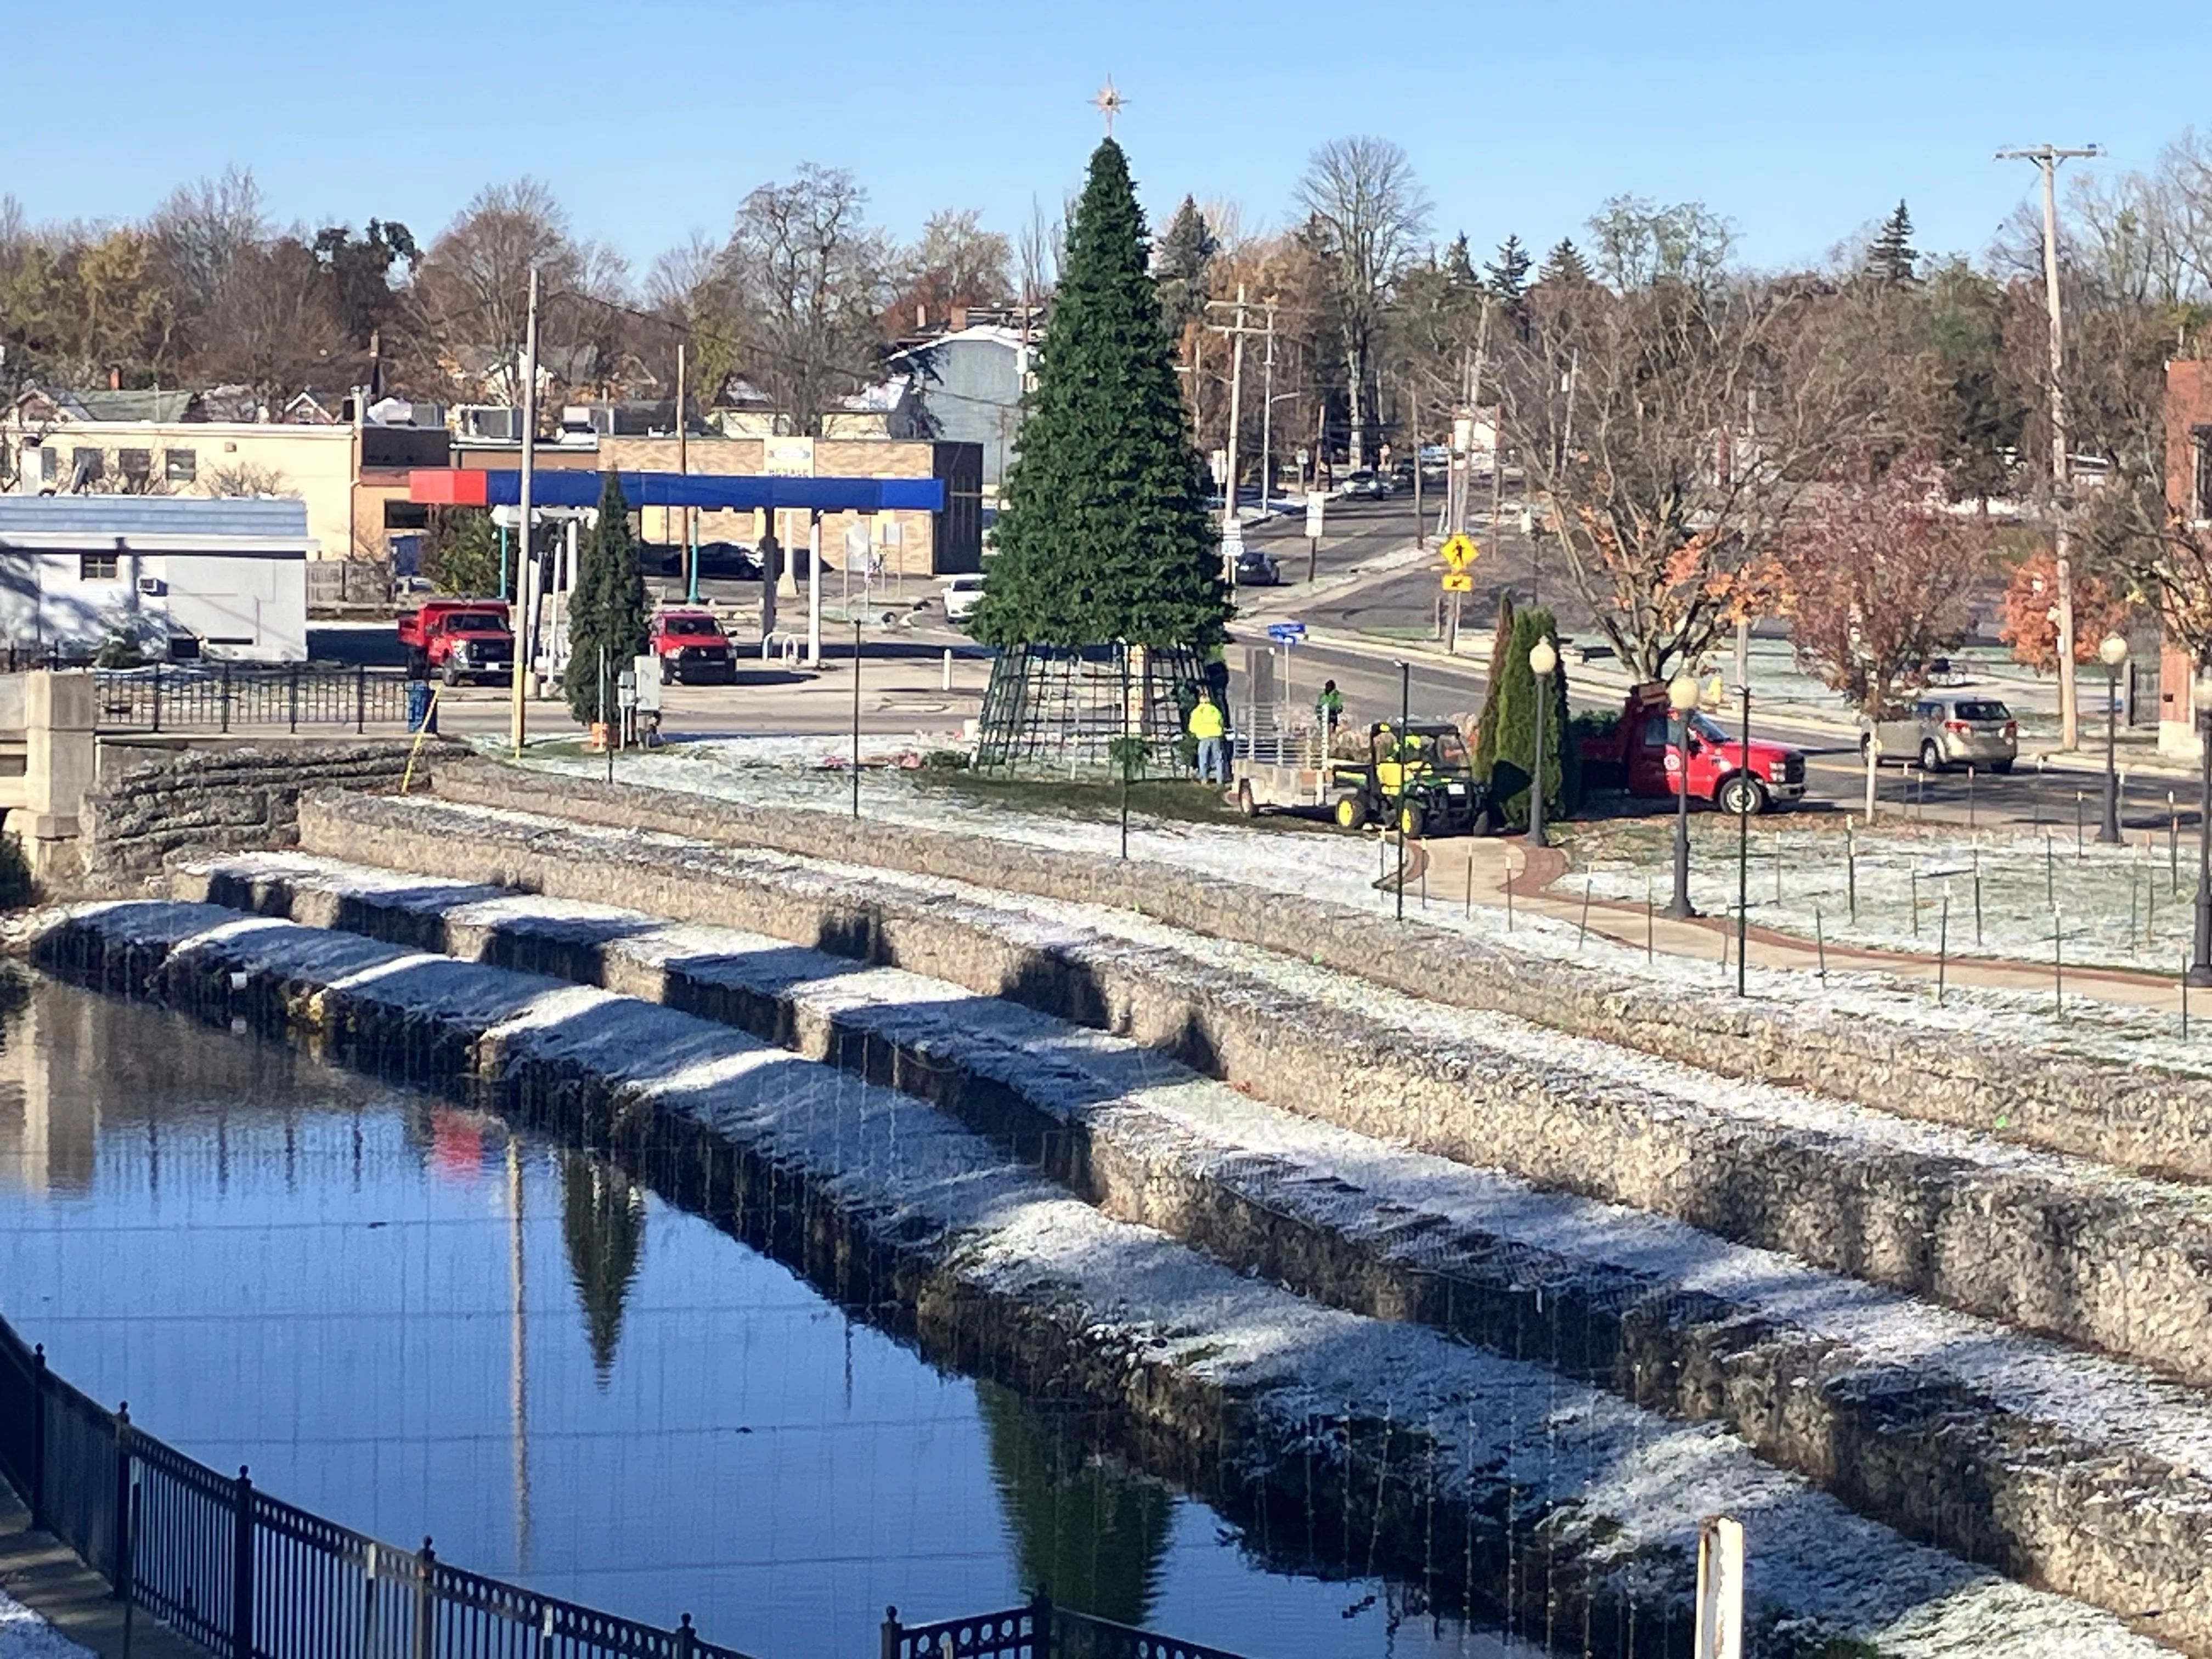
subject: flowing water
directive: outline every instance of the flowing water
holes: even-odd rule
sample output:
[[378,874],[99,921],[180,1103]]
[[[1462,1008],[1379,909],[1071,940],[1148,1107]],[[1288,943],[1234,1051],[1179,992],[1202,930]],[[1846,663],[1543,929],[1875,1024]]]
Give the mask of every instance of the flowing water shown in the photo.
[[772,1659],[849,1659],[873,1652],[884,1605],[917,1621],[1009,1605],[1041,1583],[1062,1604],[1271,1659],[1510,1654],[1517,1644],[1420,1608],[1419,1595],[1346,1564],[1271,1561],[1206,1502],[1114,1456],[1085,1419],[939,1368],[769,1259],[641,1187],[608,1163],[428,1097],[322,1065],[290,1046],[43,981],[12,987],[0,1036],[0,1312],[66,1376],[186,1453],[346,1525],[404,1546],[432,1534],[442,1559],[657,1625],[690,1611],[704,1636]]

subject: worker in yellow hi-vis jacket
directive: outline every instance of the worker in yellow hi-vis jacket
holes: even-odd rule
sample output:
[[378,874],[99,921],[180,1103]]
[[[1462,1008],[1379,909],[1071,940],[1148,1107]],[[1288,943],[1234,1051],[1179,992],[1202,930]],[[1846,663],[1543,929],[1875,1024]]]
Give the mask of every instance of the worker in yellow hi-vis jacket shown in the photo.
[[1224,736],[1226,724],[1221,709],[1208,693],[1202,692],[1188,719],[1188,730],[1197,741],[1197,767],[1200,781],[1229,784],[1231,768]]

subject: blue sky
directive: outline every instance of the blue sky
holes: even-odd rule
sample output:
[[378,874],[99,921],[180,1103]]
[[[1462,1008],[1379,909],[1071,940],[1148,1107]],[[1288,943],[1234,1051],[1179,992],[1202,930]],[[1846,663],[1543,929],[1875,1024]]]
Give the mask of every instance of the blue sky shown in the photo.
[[2042,3],[1623,3],[1502,7],[1435,0],[1411,7],[1121,0],[1109,6],[785,3],[388,3],[372,7],[218,0],[200,7],[110,0],[95,11],[27,7],[7,25],[15,143],[0,182],[36,218],[142,215],[179,180],[250,167],[279,217],[317,223],[396,216],[428,240],[483,183],[532,173],[555,188],[580,234],[611,242],[638,268],[696,228],[720,235],[744,191],[809,160],[852,169],[870,188],[875,217],[905,236],[935,207],[975,207],[1006,232],[1076,185],[1100,122],[1086,100],[1109,71],[1129,100],[1119,129],[1156,224],[1184,193],[1237,200],[1250,220],[1280,221],[1307,153],[1331,136],[1371,131],[1404,144],[1434,204],[1440,238],[1463,228],[1480,249],[1513,231],[1540,248],[1570,233],[1609,194],[1702,200],[1737,222],[1746,257],[1769,266],[1812,260],[1906,198],[1923,248],[1978,252],[2033,180],[2029,167],[1990,159],[2003,144],[2102,143],[2112,172],[2145,165],[2200,113],[2188,92],[2202,13],[2145,0],[2118,27],[2087,11]]

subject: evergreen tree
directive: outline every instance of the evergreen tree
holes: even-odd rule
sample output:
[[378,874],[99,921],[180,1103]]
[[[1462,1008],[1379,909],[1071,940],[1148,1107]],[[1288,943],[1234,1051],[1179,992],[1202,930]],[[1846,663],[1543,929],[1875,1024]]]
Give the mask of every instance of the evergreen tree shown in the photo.
[[1905,202],[1902,198],[1893,214],[1885,222],[1869,248],[1864,263],[1868,273],[1876,280],[1891,286],[1903,286],[1915,282],[1918,252],[1911,246],[1912,225]]
[[645,591],[629,521],[629,509],[617,473],[605,472],[596,524],[580,547],[575,586],[569,602],[570,658],[562,685],[572,717],[586,725],[602,719],[601,647],[605,652],[605,718],[613,718],[616,679],[649,644]]
[[1563,238],[1547,254],[1537,272],[1539,283],[1585,283],[1592,280],[1591,270],[1584,257],[1571,239]]
[[1212,647],[1224,640],[1227,609],[1206,505],[1205,469],[1192,444],[1153,279],[1145,266],[1146,231],[1121,148],[1109,138],[1093,153],[1085,188],[1072,220],[1051,328],[1039,355],[1036,385],[1027,401],[1020,453],[1007,479],[987,592],[975,615],[975,635],[992,645],[1079,646],[1120,640],[1152,647]]
[[1513,635],[1515,613],[1510,593],[1501,590],[1489,668],[1485,707],[1479,724],[1470,765],[1477,780],[1489,782],[1497,752],[1497,690],[1503,682]]
[[1480,288],[1480,281],[1474,271],[1466,235],[1462,232],[1447,248],[1443,261],[1443,270],[1451,287],[1473,289]]
[[[1528,276],[1535,262],[1516,235],[1510,235],[1498,247],[1495,261],[1486,263],[1484,269],[1492,294],[1509,307],[1517,306],[1527,290]],[[1571,251],[1572,244],[1562,244]]]
[[[1485,728],[1493,726],[1491,709],[1495,708],[1496,748],[1490,779],[1492,806],[1510,826],[1522,827],[1528,822],[1530,783],[1534,773],[1537,684],[1528,658],[1539,640],[1555,639],[1555,623],[1550,611],[1536,609],[1515,616],[1510,647],[1492,683],[1492,702],[1485,714]],[[1566,678],[1563,662],[1550,677],[1545,715],[1544,775],[1547,821],[1563,819],[1580,803],[1580,760],[1570,729]]]
[[1154,248],[1153,270],[1164,322],[1170,337],[1179,339],[1188,322],[1201,317],[1210,293],[1209,277],[1212,262],[1218,252],[1218,243],[1193,198],[1187,195]]

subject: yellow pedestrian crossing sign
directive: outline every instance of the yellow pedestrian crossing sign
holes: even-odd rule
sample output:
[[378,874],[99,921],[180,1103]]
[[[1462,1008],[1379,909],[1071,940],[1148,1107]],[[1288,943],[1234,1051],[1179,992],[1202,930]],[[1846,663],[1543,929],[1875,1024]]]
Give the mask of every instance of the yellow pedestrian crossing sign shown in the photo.
[[1471,592],[1474,588],[1472,575],[1463,571],[1455,570],[1447,572],[1441,578],[1443,590],[1446,592]]
[[1454,573],[1461,572],[1480,555],[1479,546],[1471,537],[1463,532],[1457,532],[1449,537],[1443,544],[1440,550],[1444,562]]

